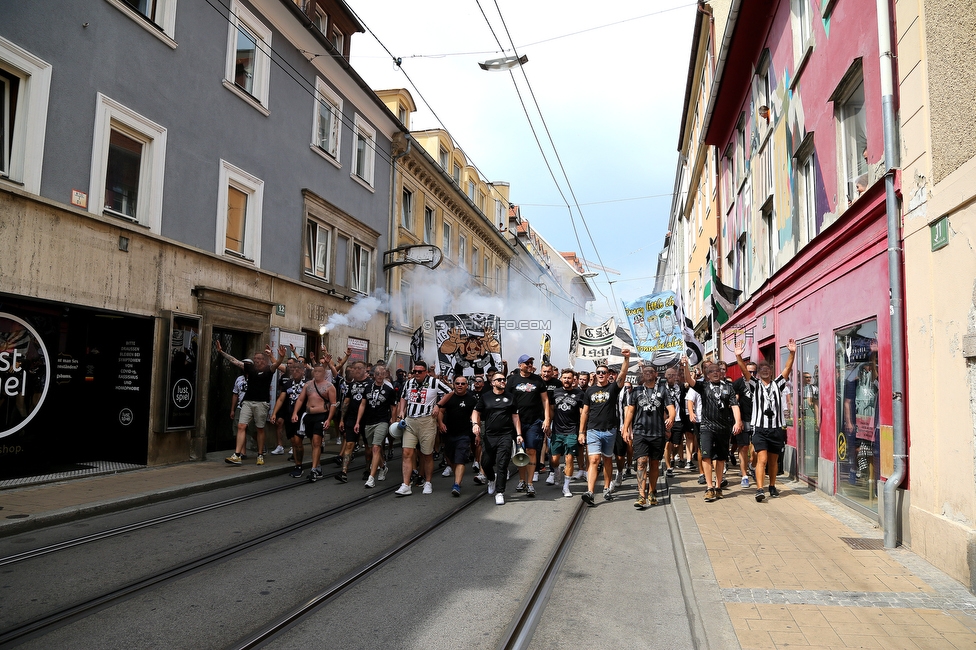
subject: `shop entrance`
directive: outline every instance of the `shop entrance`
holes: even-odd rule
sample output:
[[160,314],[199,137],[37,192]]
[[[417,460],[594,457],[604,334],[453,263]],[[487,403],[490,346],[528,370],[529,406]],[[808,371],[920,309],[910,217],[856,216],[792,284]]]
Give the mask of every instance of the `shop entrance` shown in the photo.
[[237,367],[223,359],[218,353],[213,341],[219,340],[224,351],[238,359],[244,359],[247,355],[250,333],[214,327],[212,339],[210,343],[210,369],[208,386],[207,433],[207,452],[213,452],[234,449],[236,444],[236,431],[231,409],[233,390],[236,379],[241,372]]
[[799,403],[798,409],[799,417],[797,430],[798,438],[797,442],[799,461],[798,472],[799,476],[813,485],[817,485],[820,442],[820,426],[821,418],[819,380],[819,345],[817,339],[797,344],[797,363],[800,376]]

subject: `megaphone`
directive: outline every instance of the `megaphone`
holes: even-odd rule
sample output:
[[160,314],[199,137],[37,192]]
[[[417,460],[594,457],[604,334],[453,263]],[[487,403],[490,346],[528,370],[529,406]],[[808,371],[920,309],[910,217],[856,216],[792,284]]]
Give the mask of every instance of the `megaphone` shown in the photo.
[[527,466],[530,462],[530,459],[527,453],[525,452],[524,447],[515,446],[512,458],[512,463],[519,468]]

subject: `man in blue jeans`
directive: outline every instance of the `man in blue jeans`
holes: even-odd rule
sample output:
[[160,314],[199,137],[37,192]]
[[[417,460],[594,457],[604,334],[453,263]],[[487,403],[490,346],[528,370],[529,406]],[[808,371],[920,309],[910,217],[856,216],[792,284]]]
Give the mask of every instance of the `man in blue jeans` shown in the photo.
[[518,360],[519,370],[508,377],[505,390],[513,395],[522,429],[525,448],[530,460],[528,465],[519,469],[520,479],[516,491],[520,492],[525,491],[528,498],[536,497],[533,482],[537,460],[541,455],[544,438],[550,434],[551,412],[546,383],[540,376],[534,373],[534,358],[523,354]]
[[618,397],[625,382],[629,366],[630,350],[625,348],[621,352],[623,359],[622,367],[614,382],[610,382],[610,371],[607,365],[600,365],[596,368],[594,384],[586,390],[581,416],[579,442],[586,445],[589,458],[589,468],[587,474],[588,489],[581,497],[586,504],[593,505],[599,462],[603,457],[604,489],[604,499],[608,501],[613,499],[612,477],[613,467],[612,461],[615,439],[619,423],[617,408]]

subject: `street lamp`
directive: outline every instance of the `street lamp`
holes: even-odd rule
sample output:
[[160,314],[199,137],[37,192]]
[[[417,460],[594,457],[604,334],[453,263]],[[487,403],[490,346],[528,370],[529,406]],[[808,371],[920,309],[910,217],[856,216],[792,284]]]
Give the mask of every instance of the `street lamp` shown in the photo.
[[487,71],[494,71],[509,70],[519,65],[524,65],[528,60],[527,54],[520,57],[510,56],[477,63],[481,69]]

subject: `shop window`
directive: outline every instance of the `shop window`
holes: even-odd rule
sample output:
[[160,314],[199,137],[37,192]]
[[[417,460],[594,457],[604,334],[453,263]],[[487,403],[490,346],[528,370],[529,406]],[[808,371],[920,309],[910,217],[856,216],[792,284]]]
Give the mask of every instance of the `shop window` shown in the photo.
[[871,320],[836,332],[836,364],[837,372],[836,403],[838,428],[837,437],[837,494],[850,500],[874,513],[878,512],[878,481],[880,477],[879,416],[879,399],[880,389],[877,320]]
[[798,471],[801,476],[816,486],[819,473],[820,443],[820,426],[821,418],[819,380],[819,342],[815,339],[798,344],[797,357],[800,377],[798,443],[799,466]]
[[159,232],[162,206],[163,177],[165,165],[166,129],[99,93],[97,99],[89,201],[89,211],[96,214],[107,214],[133,221],[148,227],[154,232]]

